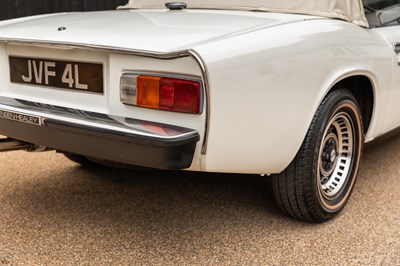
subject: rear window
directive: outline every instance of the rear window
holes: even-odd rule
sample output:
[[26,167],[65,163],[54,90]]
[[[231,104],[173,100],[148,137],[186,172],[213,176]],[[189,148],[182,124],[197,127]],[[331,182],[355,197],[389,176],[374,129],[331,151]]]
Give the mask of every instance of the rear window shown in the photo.
[[400,4],[400,0],[364,0],[364,5],[375,10],[382,10],[388,8],[388,7]]

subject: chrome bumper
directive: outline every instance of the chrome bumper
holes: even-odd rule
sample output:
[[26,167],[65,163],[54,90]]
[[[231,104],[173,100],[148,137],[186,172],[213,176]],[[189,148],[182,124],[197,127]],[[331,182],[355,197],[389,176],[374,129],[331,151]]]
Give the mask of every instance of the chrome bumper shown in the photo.
[[44,146],[58,150],[129,164],[148,167],[166,169],[182,169],[190,167],[194,156],[196,145],[200,138],[199,134],[196,130],[169,125],[134,119],[119,117],[43,104],[0,97],[0,134],[19,140]]

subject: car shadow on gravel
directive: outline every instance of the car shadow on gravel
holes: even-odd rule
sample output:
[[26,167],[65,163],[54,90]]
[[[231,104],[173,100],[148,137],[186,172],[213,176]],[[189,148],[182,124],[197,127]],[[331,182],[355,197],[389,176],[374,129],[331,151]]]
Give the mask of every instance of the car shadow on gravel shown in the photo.
[[115,228],[142,228],[146,231],[151,227],[165,229],[164,233],[180,230],[196,230],[196,228],[216,228],[221,225],[260,222],[270,223],[272,219],[282,220],[287,218],[280,213],[274,202],[269,177],[263,177],[255,175],[222,174],[175,171],[143,170],[134,170],[118,169],[101,166],[93,167],[82,167],[75,165],[64,171],[55,172],[51,175],[41,175],[32,186],[22,186],[18,188],[18,197],[13,196],[18,206],[18,213],[25,215],[27,219],[39,220],[50,216],[53,224],[77,223],[82,225],[105,224]]
[[[183,230],[198,233],[208,230],[216,230],[229,226],[256,226],[263,228],[278,230],[282,224],[298,227],[307,227],[305,223],[298,222],[281,214],[273,199],[270,178],[253,175],[203,173],[178,171],[138,170],[115,169],[102,166],[90,167],[82,167],[72,164],[65,170],[52,169],[52,174],[46,172],[32,178],[31,185],[21,184],[13,198],[14,204],[18,206],[17,212],[28,220],[40,220],[48,224],[78,224],[84,227],[107,225],[111,228],[129,231],[137,228],[145,232],[155,230],[164,235]],[[374,146],[367,148],[360,173],[361,185],[355,187],[356,193],[363,194],[367,182],[379,182],[371,177],[371,172],[379,171],[393,163],[383,158],[389,156],[387,153],[395,153],[400,145],[400,137],[394,137]],[[66,163],[61,156],[61,163]],[[375,165],[381,165],[378,169]]]
[[[25,255],[13,251],[17,246],[28,252],[31,256],[52,259],[48,265],[56,265],[60,258],[75,258],[76,254],[105,261],[109,264],[132,265],[139,261],[146,265],[183,265],[187,262],[207,261],[209,265],[220,265],[232,258],[241,263],[246,256],[249,265],[255,256],[264,259],[257,265],[269,265],[268,261],[277,261],[286,266],[287,254],[296,254],[292,262],[307,264],[311,251],[325,261],[327,253],[332,254],[331,264],[347,264],[337,259],[350,254],[362,254],[353,256],[355,264],[360,257],[375,254],[377,250],[386,256],[389,251],[393,259],[398,249],[398,194],[397,189],[399,181],[400,135],[367,148],[353,194],[344,211],[335,220],[319,225],[311,225],[294,220],[282,215],[274,202],[269,178],[253,175],[218,174],[175,171],[145,171],[116,169],[99,166],[90,168],[81,167],[56,154],[18,154],[3,158],[5,164],[9,164],[8,173],[4,173],[0,190],[1,207],[0,226],[3,231],[3,247],[7,248],[0,257],[15,258],[15,262],[22,261]],[[367,265],[380,264],[372,258]],[[131,259],[126,261],[118,261],[122,257]],[[29,162],[30,168],[20,166]],[[102,265],[94,262],[87,265]],[[31,261],[25,265],[36,265]],[[334,238],[330,232],[335,232]]]

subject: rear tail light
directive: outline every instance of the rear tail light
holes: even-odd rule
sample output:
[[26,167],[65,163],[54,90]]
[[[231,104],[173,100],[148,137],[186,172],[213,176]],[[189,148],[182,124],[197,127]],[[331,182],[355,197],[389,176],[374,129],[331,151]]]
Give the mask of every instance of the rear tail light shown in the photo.
[[123,103],[133,105],[150,108],[170,111],[190,113],[201,113],[201,82],[197,80],[164,77],[143,75],[124,74],[121,78],[120,90],[121,100]]

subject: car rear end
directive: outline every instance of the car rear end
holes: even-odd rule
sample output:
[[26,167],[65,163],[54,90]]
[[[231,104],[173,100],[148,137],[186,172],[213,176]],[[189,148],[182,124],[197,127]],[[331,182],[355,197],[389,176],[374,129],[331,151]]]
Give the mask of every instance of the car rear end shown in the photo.
[[[14,148],[26,147],[26,142],[36,144],[31,150],[41,150],[45,147],[95,158],[134,165],[166,169],[185,169],[218,172],[270,173],[263,159],[249,161],[246,165],[235,163],[262,148],[255,142],[238,135],[247,129],[238,130],[238,113],[242,118],[251,110],[257,115],[256,106],[245,107],[251,102],[240,100],[252,96],[244,91],[247,85],[237,91],[232,90],[247,79],[259,82],[264,71],[251,71],[248,76],[232,74],[232,66],[239,62],[246,63],[245,71],[258,59],[248,63],[251,57],[263,52],[258,48],[251,50],[249,44],[259,45],[251,32],[268,40],[267,31],[277,26],[304,21],[310,16],[234,10],[189,9],[185,10],[151,9],[126,10],[80,13],[62,13],[0,22],[0,133],[24,142]],[[256,122],[258,135],[264,136],[265,127]],[[242,40],[238,49],[228,43]],[[236,153],[238,142],[243,147]],[[235,121],[231,125],[225,121]],[[277,156],[274,161],[282,161]]]
[[204,76],[199,62],[187,51],[172,53],[161,53],[141,52],[102,46],[83,45],[66,43],[14,40],[8,39],[0,42],[0,134],[25,142],[62,151],[129,164],[166,169],[184,169],[188,168],[200,170],[200,156],[206,124],[206,97]]

